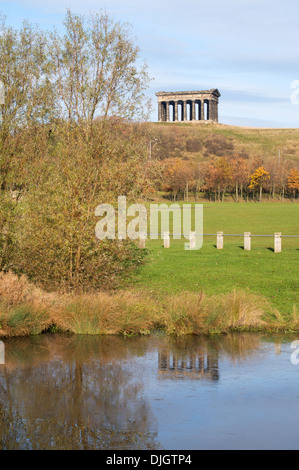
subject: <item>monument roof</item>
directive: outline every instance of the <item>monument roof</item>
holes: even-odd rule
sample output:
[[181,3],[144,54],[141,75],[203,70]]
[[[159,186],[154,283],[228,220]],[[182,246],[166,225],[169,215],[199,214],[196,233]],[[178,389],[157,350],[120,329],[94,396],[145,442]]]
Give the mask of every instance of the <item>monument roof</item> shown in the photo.
[[156,93],[155,95],[158,96],[162,96],[181,95],[200,94],[212,94],[218,96],[216,97],[220,97],[221,95],[218,89],[214,88],[213,89],[207,90],[187,91],[177,91],[171,92],[161,91]]

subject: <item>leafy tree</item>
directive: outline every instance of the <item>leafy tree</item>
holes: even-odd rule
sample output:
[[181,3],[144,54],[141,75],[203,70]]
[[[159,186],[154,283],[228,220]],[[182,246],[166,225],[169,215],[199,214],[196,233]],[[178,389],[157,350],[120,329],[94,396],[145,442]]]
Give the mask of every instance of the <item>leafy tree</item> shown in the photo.
[[241,200],[243,197],[243,191],[244,187],[248,184],[249,178],[249,164],[247,159],[241,157],[236,155],[234,159],[231,160],[231,164],[233,168],[232,175],[232,179],[235,185],[235,189],[236,201],[240,200],[239,199],[239,190],[240,192]]
[[[225,158],[222,157],[208,164],[205,168],[205,188],[210,191],[215,193],[215,200],[216,198],[216,194],[218,194],[218,201],[222,200],[223,202],[225,193],[232,183],[233,172],[233,168],[230,162]],[[222,192],[222,197],[220,196]]]
[[266,171],[264,167],[260,166],[262,167],[257,168],[254,172],[250,177],[250,180],[249,189],[253,190],[258,189],[259,189],[259,200],[262,201],[262,194],[263,188],[267,187],[270,181],[270,173]]
[[138,70],[137,63],[139,56],[139,49],[130,38],[129,27],[113,21],[106,13],[92,14],[87,18],[83,16],[73,14],[68,10],[64,21],[65,31],[64,37],[56,32],[52,34],[48,49],[54,68],[53,78],[60,106],[60,115],[66,118],[70,122],[85,123],[91,128],[97,115],[103,120],[109,116],[120,116],[129,119],[145,116],[144,93],[149,81],[145,65]]
[[287,183],[288,188],[292,191],[294,199],[295,197],[297,192],[299,192],[299,171],[296,169],[291,169],[291,170],[288,176]]
[[163,180],[164,182],[164,190],[172,193],[175,201],[178,193],[186,192],[185,193],[188,200],[188,192],[197,190],[197,182],[199,175],[199,171],[198,164],[193,161],[184,160],[180,158],[173,158],[171,159],[167,159],[165,163],[165,168]]
[[5,85],[6,91],[0,146],[1,189],[0,193],[1,269],[12,268],[15,272],[27,274],[30,278],[48,289],[83,290],[116,286],[118,278],[142,261],[144,254],[130,241],[95,240],[95,208],[102,202],[115,204],[119,195],[125,195],[135,201],[151,190],[151,176],[154,166],[148,163],[148,137],[142,125],[133,124],[134,119],[140,119],[146,106],[143,94],[148,78],[145,68],[137,65],[139,51],[130,37],[128,28],[111,20],[106,14],[92,15],[87,20],[68,11],[65,20],[65,34],[45,34],[25,23],[20,31],[4,27],[0,39],[0,55],[3,65],[0,76]]

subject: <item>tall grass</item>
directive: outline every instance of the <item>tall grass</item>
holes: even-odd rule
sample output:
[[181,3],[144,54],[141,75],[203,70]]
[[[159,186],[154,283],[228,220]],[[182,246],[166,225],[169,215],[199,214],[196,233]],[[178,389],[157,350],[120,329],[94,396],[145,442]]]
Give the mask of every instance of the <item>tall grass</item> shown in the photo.
[[153,330],[158,322],[158,308],[149,297],[136,292],[128,292],[110,293],[101,292],[94,294],[89,294],[69,296],[64,298],[61,308],[56,311],[53,316],[53,321],[61,330],[68,331],[79,334],[123,334],[127,335],[136,334],[145,334]]
[[144,291],[119,291],[115,293],[69,294],[47,293],[30,283],[24,276],[18,277],[11,273],[0,273],[0,336],[20,336],[40,333],[52,327],[57,330],[76,334],[117,335],[147,334],[159,329],[170,335],[182,335],[243,330],[251,331],[259,328],[294,329],[299,330],[299,319],[295,309],[288,322],[271,306],[264,297],[247,291],[236,291],[226,294],[208,296],[203,293],[187,292],[157,297]]
[[175,295],[169,296],[165,299],[164,308],[164,326],[167,333],[182,334],[196,334],[214,331],[225,331],[239,329],[252,329],[265,326],[270,307],[263,297],[243,291],[234,291],[230,293],[211,296],[209,297],[203,294],[198,294],[191,292],[186,292]]
[[10,272],[5,274],[1,272],[0,275],[0,336],[22,336],[30,334],[36,334],[40,333],[49,327],[52,322],[51,315],[54,304],[54,294],[48,294],[30,283],[25,276],[18,277]]

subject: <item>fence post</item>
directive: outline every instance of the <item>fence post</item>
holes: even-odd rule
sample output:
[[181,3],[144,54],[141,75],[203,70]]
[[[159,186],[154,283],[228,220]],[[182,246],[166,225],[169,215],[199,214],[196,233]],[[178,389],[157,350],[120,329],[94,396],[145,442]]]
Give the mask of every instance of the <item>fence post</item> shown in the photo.
[[217,232],[217,249],[223,249],[223,232]]
[[280,232],[276,232],[274,235],[274,253],[282,252],[281,251],[281,237],[282,233]]
[[189,237],[189,248],[191,249],[195,249],[196,247],[196,237],[195,232],[190,232]]
[[163,234],[164,240],[164,248],[169,248],[170,246],[170,239],[169,232],[164,232],[164,236]]
[[244,250],[249,250],[247,251],[251,250],[251,232],[244,232]]
[[141,233],[140,235],[139,242],[139,247],[141,248],[145,248],[146,235],[145,233]]

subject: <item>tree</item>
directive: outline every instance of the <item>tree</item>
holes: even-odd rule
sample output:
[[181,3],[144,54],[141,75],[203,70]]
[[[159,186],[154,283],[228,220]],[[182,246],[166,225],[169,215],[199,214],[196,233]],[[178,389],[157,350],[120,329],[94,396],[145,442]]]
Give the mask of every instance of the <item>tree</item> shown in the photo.
[[293,198],[295,198],[297,192],[299,192],[299,171],[296,169],[291,169],[289,175],[288,174],[287,184],[288,188],[292,191],[293,195]]
[[62,38],[58,32],[51,34],[51,42],[48,49],[54,68],[53,79],[59,100],[60,110],[60,115],[70,122],[84,123],[92,128],[95,116],[100,116],[102,121],[109,116],[120,116],[129,119],[145,116],[144,96],[143,92],[147,87],[149,79],[145,66],[138,68],[139,50],[130,37],[128,26],[116,23],[105,13],[97,14],[91,14],[87,20],[84,16],[75,15],[68,10],[64,21],[65,33]]
[[[0,55],[3,65],[0,76],[6,87],[6,98],[0,150],[1,185],[0,198],[0,227],[1,269],[12,269],[19,274],[23,273],[47,289],[84,290],[116,286],[118,278],[140,263],[144,255],[131,241],[99,240],[95,239],[95,209],[101,202],[114,204],[119,195],[126,195],[129,201],[140,198],[150,190],[152,166],[148,161],[148,139],[142,125],[133,124],[133,120],[141,116],[146,104],[143,94],[148,77],[144,67],[139,68],[137,64],[139,50],[130,38],[127,27],[114,22],[105,14],[93,15],[87,20],[68,11],[65,20],[66,33],[62,37],[56,32],[50,35],[42,34],[26,24],[20,32],[4,27],[0,41]],[[12,196],[16,193],[18,203]]]
[[249,176],[249,167],[248,160],[243,158],[239,156],[235,156],[235,157],[231,162],[231,164],[233,168],[233,173],[232,178],[234,182],[235,186],[235,191],[236,199],[237,203],[239,199],[239,190],[240,192],[241,200],[243,197],[243,192],[244,186],[248,184]]
[[[232,181],[233,169],[231,164],[226,158],[222,157],[207,165],[205,172],[205,188],[211,191],[215,192],[215,201],[216,199],[216,194],[218,194],[218,201],[220,201],[220,197],[223,202],[226,189],[231,185]],[[222,198],[221,196],[222,192]]]
[[270,173],[266,171],[264,167],[260,166],[260,167],[256,169],[252,175],[250,176],[250,180],[249,189],[256,190],[254,189],[259,189],[259,197],[260,203],[262,200],[262,190],[267,187],[270,181]]
[[198,164],[194,161],[184,160],[180,158],[172,158],[165,161],[164,169],[163,182],[163,189],[169,192],[172,192],[174,200],[176,200],[177,194],[181,192],[185,194],[187,201],[188,197],[189,191],[196,191],[197,187],[197,183],[199,175],[199,169]]
[[1,134],[2,140],[11,132],[21,128],[27,125],[35,125],[38,123],[45,123],[55,116],[54,91],[50,78],[53,70],[52,65],[47,54],[47,39],[46,34],[42,32],[37,28],[32,27],[29,23],[24,21],[22,28],[19,31],[7,26],[3,23],[0,33],[0,61],[1,65],[0,74],[0,80],[4,83],[5,89],[5,105],[3,106],[2,113],[3,120],[1,128]]

